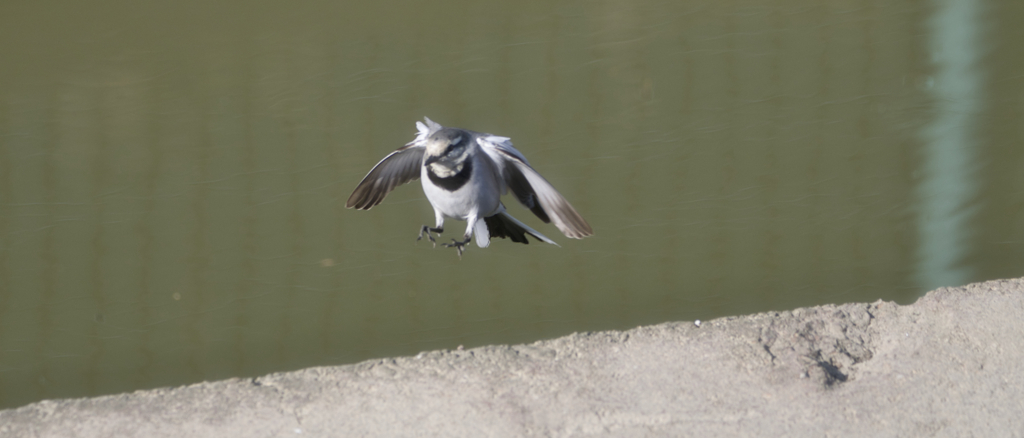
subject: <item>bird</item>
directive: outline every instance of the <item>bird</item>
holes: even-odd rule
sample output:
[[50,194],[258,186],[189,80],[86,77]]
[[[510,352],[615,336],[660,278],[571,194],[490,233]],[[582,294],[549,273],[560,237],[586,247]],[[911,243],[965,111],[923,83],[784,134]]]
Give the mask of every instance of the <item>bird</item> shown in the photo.
[[528,244],[527,235],[543,242],[559,246],[556,242],[523,223],[508,213],[500,198],[510,190],[518,201],[545,223],[553,223],[567,238],[580,239],[593,235],[591,226],[556,189],[531,166],[523,154],[513,147],[510,138],[458,128],[445,127],[424,116],[425,123],[416,121],[417,134],[414,140],[387,155],[370,170],[353,191],[345,206],[366,211],[381,203],[394,188],[420,178],[423,190],[435,213],[435,226],[421,225],[417,241],[421,240],[425,234],[435,247],[437,242],[431,232],[439,236],[444,230],[445,219],[464,220],[467,224],[462,240],[453,239],[442,246],[455,248],[460,259],[466,246],[475,236],[477,247],[488,248],[491,237],[508,238],[513,242]]

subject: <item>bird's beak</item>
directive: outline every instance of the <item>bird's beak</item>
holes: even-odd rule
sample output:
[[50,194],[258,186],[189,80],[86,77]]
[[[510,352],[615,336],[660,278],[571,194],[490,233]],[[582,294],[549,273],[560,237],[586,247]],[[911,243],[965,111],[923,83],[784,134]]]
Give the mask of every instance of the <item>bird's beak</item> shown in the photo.
[[423,164],[424,166],[428,166],[433,163],[439,160],[440,156],[427,156]]

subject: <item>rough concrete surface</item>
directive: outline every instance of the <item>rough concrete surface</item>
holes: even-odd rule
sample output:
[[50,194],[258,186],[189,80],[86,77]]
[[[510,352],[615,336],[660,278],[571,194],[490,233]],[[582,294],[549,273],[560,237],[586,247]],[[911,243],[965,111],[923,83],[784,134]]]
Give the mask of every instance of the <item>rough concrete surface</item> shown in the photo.
[[471,437],[570,436],[1024,436],[1024,278],[935,290],[908,307],[888,302],[834,305],[719,319],[702,323],[669,323],[621,332],[584,333],[531,344],[421,353],[417,356],[375,360],[352,365],[314,368],[251,379],[237,379],[94,398],[46,401],[0,412],[0,437],[122,437],[461,436]]

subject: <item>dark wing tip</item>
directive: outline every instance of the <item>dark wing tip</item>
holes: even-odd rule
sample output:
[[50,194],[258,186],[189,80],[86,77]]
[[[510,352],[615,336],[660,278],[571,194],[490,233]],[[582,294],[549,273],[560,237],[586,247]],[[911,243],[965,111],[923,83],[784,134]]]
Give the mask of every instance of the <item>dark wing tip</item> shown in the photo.
[[[357,193],[353,192],[350,196],[346,203],[346,208],[350,209],[357,206],[358,202],[359,202],[356,198]],[[364,209],[362,208],[358,208],[359,210]]]
[[352,193],[346,203],[346,208],[355,208],[359,210],[367,210],[380,203],[383,197],[375,195],[376,190],[373,189],[376,187],[375,181],[363,181]]
[[563,198],[555,200],[552,204],[553,213],[559,218],[562,225],[560,229],[568,238],[580,239],[591,236],[594,234],[592,229],[588,222]]
[[419,178],[419,168],[422,158],[423,148],[412,145],[408,145],[393,152],[377,163],[352,192],[346,203],[346,208],[355,208],[361,210],[368,210],[382,202],[389,192],[398,186]]
[[535,215],[545,223],[550,223],[550,218],[541,206],[540,203],[535,200],[532,201],[533,205],[530,209]]
[[579,222],[571,225],[573,233],[572,235],[567,235],[568,237],[576,239],[581,239],[587,237],[593,236],[594,234],[592,229],[588,223],[580,217],[578,216]]

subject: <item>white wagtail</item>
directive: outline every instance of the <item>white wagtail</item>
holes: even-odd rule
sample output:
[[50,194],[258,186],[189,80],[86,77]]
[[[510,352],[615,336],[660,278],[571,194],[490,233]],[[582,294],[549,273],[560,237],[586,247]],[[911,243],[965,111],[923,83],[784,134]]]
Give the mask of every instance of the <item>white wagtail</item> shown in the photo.
[[523,155],[514,148],[509,138],[455,128],[446,128],[425,117],[426,124],[417,121],[418,134],[414,140],[386,156],[362,180],[348,199],[346,207],[367,210],[380,203],[392,189],[421,177],[424,192],[435,212],[435,227],[421,226],[418,241],[425,232],[430,241],[437,243],[431,233],[442,233],[445,218],[468,221],[462,242],[455,239],[446,247],[455,247],[460,258],[466,244],[470,242],[475,232],[477,246],[487,248],[491,237],[507,238],[527,245],[526,233],[551,245],[556,243],[508,214],[499,198],[510,189],[519,201],[546,223],[553,222],[566,237],[579,239],[593,234],[591,227],[550,183],[534,170]]

